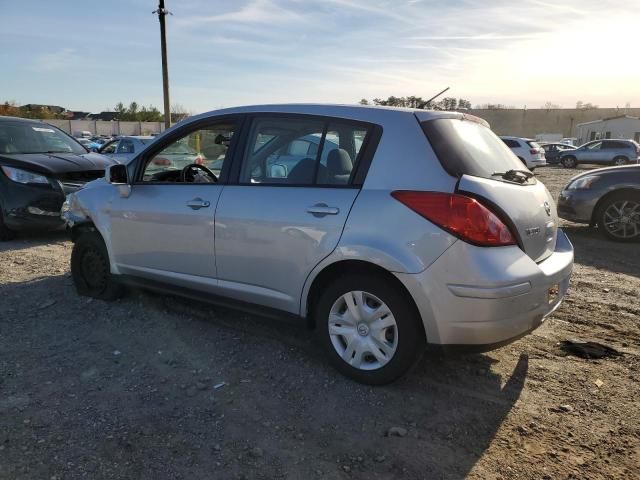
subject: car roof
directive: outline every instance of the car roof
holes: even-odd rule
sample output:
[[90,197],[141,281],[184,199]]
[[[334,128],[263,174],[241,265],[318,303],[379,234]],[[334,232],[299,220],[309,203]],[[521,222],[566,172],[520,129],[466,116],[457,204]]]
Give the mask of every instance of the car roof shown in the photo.
[[461,119],[466,118],[489,127],[489,125],[485,120],[465,112],[428,110],[397,107],[362,105],[305,103],[293,104],[278,104],[248,105],[209,111],[189,118],[174,125],[154,138],[161,138],[178,128],[212,117],[225,115],[267,113],[274,114],[296,114],[327,117],[333,117],[378,124],[384,127],[402,117],[412,116],[420,122],[438,118],[453,118]]
[[508,136],[500,135],[499,138],[504,139],[520,140],[525,141],[531,141],[536,142],[536,140],[531,138],[522,137],[512,136]]
[[439,111],[397,107],[362,105],[334,104],[301,103],[299,104],[270,104],[241,106],[210,111],[189,118],[188,123],[215,115],[224,115],[254,113],[285,113],[340,117],[358,120],[376,122],[386,119],[391,120],[399,115],[419,115],[420,120],[427,120],[433,118],[460,118],[471,115],[460,112]]

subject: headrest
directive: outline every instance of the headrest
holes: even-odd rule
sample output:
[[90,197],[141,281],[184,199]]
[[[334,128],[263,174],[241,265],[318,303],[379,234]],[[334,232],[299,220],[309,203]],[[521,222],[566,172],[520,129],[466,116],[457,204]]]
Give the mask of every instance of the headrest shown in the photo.
[[338,148],[330,151],[327,158],[327,168],[331,174],[335,175],[339,175],[350,174],[353,168],[353,164],[351,159],[347,151],[343,149]]

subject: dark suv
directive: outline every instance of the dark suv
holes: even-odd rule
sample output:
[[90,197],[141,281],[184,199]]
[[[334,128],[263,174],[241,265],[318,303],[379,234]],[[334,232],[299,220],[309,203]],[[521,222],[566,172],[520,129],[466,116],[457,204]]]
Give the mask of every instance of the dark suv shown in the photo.
[[623,165],[631,163],[638,163],[640,156],[640,145],[632,140],[618,139],[606,139],[588,142],[576,149],[560,153],[559,159],[561,164],[567,168],[572,168],[580,164],[592,164]]

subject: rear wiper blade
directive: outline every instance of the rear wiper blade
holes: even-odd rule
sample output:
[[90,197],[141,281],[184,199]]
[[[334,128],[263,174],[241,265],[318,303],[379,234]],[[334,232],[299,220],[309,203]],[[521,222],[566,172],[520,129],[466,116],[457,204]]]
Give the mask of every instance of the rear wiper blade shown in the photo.
[[534,175],[533,173],[527,170],[521,170],[513,169],[505,172],[493,172],[491,176],[499,176],[505,179],[510,180],[520,180],[525,181],[533,177]]

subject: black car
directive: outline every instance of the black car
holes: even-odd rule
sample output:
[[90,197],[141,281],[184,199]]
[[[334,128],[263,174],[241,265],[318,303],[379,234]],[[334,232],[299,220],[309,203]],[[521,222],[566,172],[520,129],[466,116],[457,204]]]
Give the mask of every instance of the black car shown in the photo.
[[66,194],[76,191],[89,181],[103,177],[106,166],[114,163],[110,158],[89,152],[73,138],[57,128],[42,121],[0,116],[0,240],[10,239],[16,231],[31,229],[53,229],[65,226],[60,216],[60,210]]
[[548,164],[559,164],[560,153],[577,149],[574,146],[561,143],[541,143],[540,145],[545,151],[545,157]]

